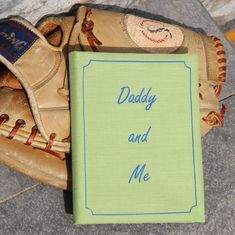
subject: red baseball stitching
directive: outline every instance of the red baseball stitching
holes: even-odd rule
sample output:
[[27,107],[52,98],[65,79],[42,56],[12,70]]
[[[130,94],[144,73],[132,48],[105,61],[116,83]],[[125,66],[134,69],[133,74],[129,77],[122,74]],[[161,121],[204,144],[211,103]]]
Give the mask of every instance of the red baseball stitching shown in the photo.
[[23,119],[18,119],[15,123],[15,125],[12,129],[7,138],[9,139],[13,139],[17,132],[20,128],[24,128],[26,123]]
[[31,134],[30,134],[28,139],[27,140],[25,144],[27,145],[31,145],[36,136],[38,132],[38,129],[36,124],[35,126],[33,126],[31,130]]
[[[141,30],[140,31],[144,37],[145,37],[149,40],[154,43],[162,43],[167,41],[168,39],[168,38],[166,35],[164,38],[157,40],[150,37],[145,33],[143,29]],[[138,24],[143,28],[144,23],[147,22],[154,22],[150,20],[143,20]]]
[[220,113],[214,112],[216,111],[211,111],[211,112],[207,114],[207,116],[202,118],[202,120],[206,122],[209,125],[215,127],[219,126],[223,126],[224,124],[224,117],[227,110],[226,106],[223,103],[222,106]]
[[51,133],[49,137],[49,139],[47,145],[45,149],[46,151],[50,151],[54,141],[56,137],[56,133]]
[[224,48],[224,47],[220,39],[216,37],[213,36],[212,39],[214,43],[214,45],[216,49],[216,53],[218,58],[217,60],[218,66],[219,64],[218,71],[218,75],[217,80],[218,78],[218,84],[214,87],[216,96],[218,98],[221,92],[223,83],[225,82],[226,78],[226,58],[224,58],[225,54],[226,54]]
[[[18,119],[15,124],[15,125],[12,129],[7,137],[9,139],[13,139],[17,133],[20,128],[24,128],[26,124],[26,122],[22,119]],[[55,133],[51,133],[47,144],[44,150],[46,152],[50,153],[58,158],[64,159],[63,158],[63,156],[58,153],[59,154],[55,153],[57,152],[51,151],[51,148],[55,139],[56,135]],[[25,145],[31,145],[36,136],[39,132],[37,126],[33,126],[30,134],[26,142],[25,141]],[[0,117],[0,126],[3,124],[8,122],[10,118],[9,117],[7,114],[1,114]]]
[[1,124],[5,123],[9,121],[9,116],[6,114],[2,114],[0,117],[0,125],[3,125]]

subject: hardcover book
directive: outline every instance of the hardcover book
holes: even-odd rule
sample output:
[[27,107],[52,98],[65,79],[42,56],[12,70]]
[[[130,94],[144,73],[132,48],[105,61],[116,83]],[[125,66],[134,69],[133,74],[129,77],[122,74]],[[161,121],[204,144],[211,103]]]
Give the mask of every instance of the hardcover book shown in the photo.
[[204,205],[203,178],[199,113],[198,74],[197,55],[183,54],[179,55],[133,54],[78,52],[73,52],[69,54],[70,67],[71,111],[73,191],[74,220],[76,224],[138,223],[181,223],[204,222]]

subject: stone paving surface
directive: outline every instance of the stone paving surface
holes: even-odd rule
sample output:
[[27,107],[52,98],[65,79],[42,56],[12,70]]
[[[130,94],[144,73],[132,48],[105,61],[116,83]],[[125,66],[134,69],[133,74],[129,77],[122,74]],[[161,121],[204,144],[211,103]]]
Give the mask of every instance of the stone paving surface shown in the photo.
[[[127,6],[140,9],[137,13],[147,16],[186,25],[187,26],[207,33],[216,35],[222,38],[225,43],[229,60],[228,71],[228,81],[223,91],[222,97],[229,110],[226,116],[224,126],[211,131],[202,139],[205,186],[206,224],[149,224],[127,225],[93,225],[77,226],[73,225],[72,215],[71,192],[66,192],[40,183],[12,170],[5,166],[0,164],[0,234],[79,234],[118,234],[122,235],[133,234],[211,234],[215,235],[230,234],[235,234],[235,159],[235,96],[233,95],[235,92],[235,54],[234,50],[224,38],[222,34],[209,15],[199,2],[194,0],[161,0],[139,1],[122,1],[114,0],[115,4],[123,7]],[[52,0],[51,3],[42,0],[30,1],[25,0],[19,1],[0,0],[1,7],[0,12],[0,18],[13,14],[25,16],[24,7],[28,1],[27,16],[29,20],[35,21],[36,17],[33,13],[37,11],[37,17],[42,17],[45,12],[58,13],[70,8],[76,1],[66,1]],[[45,3],[46,10],[38,11],[38,5],[42,6]],[[108,1],[98,1],[107,4]],[[117,11],[121,8],[115,8]],[[30,5],[34,4],[30,9]]]

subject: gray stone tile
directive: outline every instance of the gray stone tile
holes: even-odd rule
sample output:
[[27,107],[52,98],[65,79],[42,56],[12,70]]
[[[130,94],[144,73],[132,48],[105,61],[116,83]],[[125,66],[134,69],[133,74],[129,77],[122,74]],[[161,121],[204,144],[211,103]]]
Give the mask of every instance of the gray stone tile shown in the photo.
[[[220,127],[209,132],[203,139],[203,162],[204,166],[205,188],[205,197],[207,221],[207,227],[212,228],[220,234],[234,234],[235,230],[235,210],[234,206],[235,200],[235,95],[224,102],[228,109],[228,111],[225,117],[225,122],[224,127]],[[231,233],[232,229],[234,233]]]
[[0,205],[0,223],[1,233],[8,234],[62,234],[69,232],[69,235],[77,229],[73,228],[72,219],[72,214],[67,214],[64,206],[63,191],[49,186],[40,185],[35,188],[19,196]]
[[26,188],[27,188],[37,183],[36,181],[11,169],[8,167],[0,163],[0,203],[5,200],[9,197],[20,192]]
[[[225,126],[211,131],[203,138],[203,158],[205,181],[206,224],[154,224],[122,225],[100,225],[78,226],[73,225],[72,215],[65,211],[71,211],[71,195],[63,194],[63,191],[48,186],[40,185],[35,188],[5,202],[0,205],[0,234],[118,234],[122,235],[131,234],[217,234],[235,234],[235,213],[234,209],[235,187],[235,148],[235,96],[225,101],[229,109],[225,119]],[[132,5],[132,8],[138,8],[143,11],[149,11],[154,17],[165,20],[170,19],[186,26],[218,36],[224,40],[228,57],[228,80],[222,93],[222,97],[226,97],[231,93],[235,91],[235,81],[234,77],[235,71],[235,57],[234,50],[225,39],[223,35],[205,10],[198,1],[176,0],[149,0],[147,5],[145,0],[141,6]],[[35,183],[34,181],[5,167],[0,164],[0,198],[7,196]],[[56,3],[54,8],[50,8],[50,12],[60,12]],[[33,15],[33,8],[28,13],[28,18]],[[12,14],[10,7],[5,14],[9,15]],[[25,10],[20,8],[22,13]],[[115,1],[117,5],[119,1]],[[20,5],[19,1],[16,2]]]

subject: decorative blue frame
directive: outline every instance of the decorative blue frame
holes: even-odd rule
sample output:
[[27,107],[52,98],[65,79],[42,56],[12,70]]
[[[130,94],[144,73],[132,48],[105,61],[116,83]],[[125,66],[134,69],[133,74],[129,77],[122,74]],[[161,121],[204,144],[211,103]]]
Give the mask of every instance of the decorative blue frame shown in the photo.
[[[192,72],[191,67],[188,66],[185,61],[179,61],[157,60],[98,60],[90,59],[88,63],[82,67],[82,83],[83,111],[83,117],[84,139],[84,167],[85,189],[85,208],[90,211],[92,215],[97,216],[131,216],[152,215],[173,214],[184,214],[191,213],[193,208],[197,206],[197,195],[196,176],[194,150],[194,129],[193,120],[192,99]],[[181,63],[189,70],[190,86],[190,105],[191,117],[192,141],[192,158],[193,162],[194,180],[194,191],[195,201],[192,207],[190,207],[188,211],[168,212],[157,212],[135,213],[131,213],[127,214],[127,213],[122,214],[104,213],[106,214],[95,213],[92,209],[88,207],[87,190],[87,179],[86,174],[87,176],[86,167],[86,134],[85,113],[85,93],[84,84],[85,78],[84,73],[86,68],[91,65],[92,62],[120,63],[126,62],[129,63]]]

